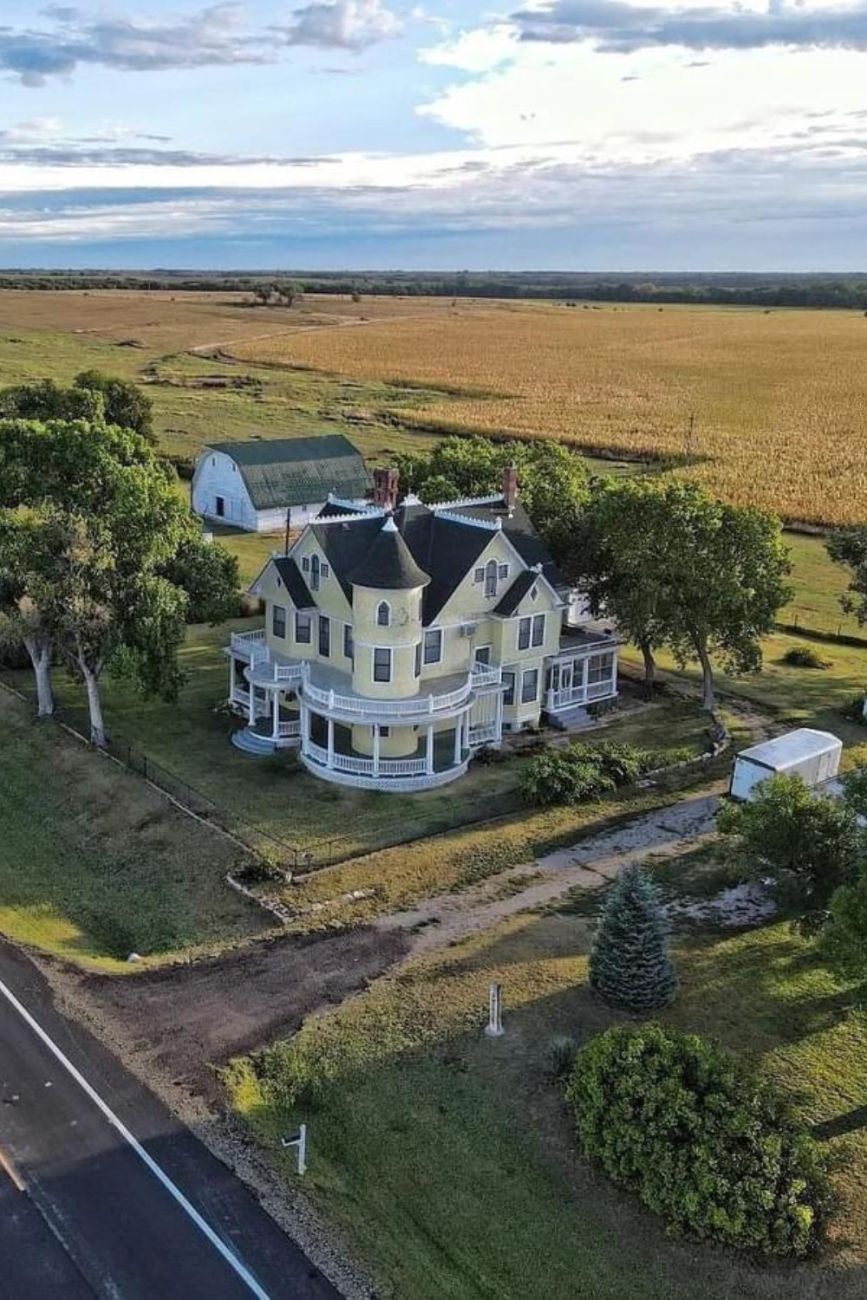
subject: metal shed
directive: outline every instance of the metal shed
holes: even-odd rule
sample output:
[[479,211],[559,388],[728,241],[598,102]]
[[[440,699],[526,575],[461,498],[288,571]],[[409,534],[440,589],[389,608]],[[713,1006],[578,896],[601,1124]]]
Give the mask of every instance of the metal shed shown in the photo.
[[837,775],[842,749],[842,741],[831,733],[807,728],[800,728],[753,746],[741,752],[736,758],[729,791],[732,797],[742,800],[750,799],[759,783],[775,775],[797,775],[811,788]]

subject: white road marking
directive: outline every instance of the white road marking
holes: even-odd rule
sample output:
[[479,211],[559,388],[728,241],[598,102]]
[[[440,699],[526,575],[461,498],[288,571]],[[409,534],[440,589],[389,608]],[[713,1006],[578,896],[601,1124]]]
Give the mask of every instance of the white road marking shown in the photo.
[[0,992],[61,1064],[108,1121],[168,1192],[258,1300],[270,1300],[269,1296],[242,1262],[218,1235],[138,1141],[132,1133],[115,1114],[90,1084],[5,984],[0,979]]

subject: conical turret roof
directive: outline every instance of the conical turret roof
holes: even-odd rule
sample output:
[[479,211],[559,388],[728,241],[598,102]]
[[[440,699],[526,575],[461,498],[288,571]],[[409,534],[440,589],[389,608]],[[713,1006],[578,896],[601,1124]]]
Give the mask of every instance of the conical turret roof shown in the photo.
[[349,580],[354,585],[386,590],[404,590],[427,586],[431,580],[429,575],[420,568],[395,523],[393,517],[389,515],[360,562],[349,574]]

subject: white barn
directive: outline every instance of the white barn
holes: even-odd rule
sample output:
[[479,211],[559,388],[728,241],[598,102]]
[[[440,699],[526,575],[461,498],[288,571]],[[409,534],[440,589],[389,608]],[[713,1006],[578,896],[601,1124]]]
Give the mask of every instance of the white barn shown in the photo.
[[270,532],[285,528],[288,510],[291,527],[303,527],[318,515],[331,495],[361,508],[369,495],[371,481],[362,456],[344,435],[324,435],[308,437],[276,439],[254,438],[240,441],[213,443],[205,447],[196,464],[191,487],[192,509],[203,518],[249,531]]

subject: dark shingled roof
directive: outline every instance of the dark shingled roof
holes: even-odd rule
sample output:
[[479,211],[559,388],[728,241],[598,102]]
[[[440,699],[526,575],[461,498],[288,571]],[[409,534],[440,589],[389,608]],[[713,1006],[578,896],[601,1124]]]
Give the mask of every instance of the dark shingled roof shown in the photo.
[[521,572],[508,589],[503,597],[494,609],[494,613],[506,616],[511,616],[519,606],[522,599],[532,588],[534,584],[539,578],[539,574],[533,570],[529,570]]
[[294,605],[299,609],[316,608],[316,603],[294,559],[285,556],[274,558],[274,563],[281,578]]
[[388,590],[404,590],[426,586],[430,583],[430,576],[419,567],[409,547],[399,531],[392,517],[388,517],[381,525],[377,536],[357,566],[351,571],[349,578],[352,584],[372,588]]
[[337,496],[352,499],[363,499],[370,489],[371,479],[360,453],[345,436],[336,434],[298,438],[274,439],[252,439],[208,444],[209,449],[219,451],[231,457],[237,466],[256,510],[322,502],[331,491]]
[[[381,580],[393,567],[397,586],[427,584],[423,593],[422,620],[429,627],[495,536],[493,530],[460,521],[459,516],[490,524],[499,519],[504,533],[529,567],[541,564],[543,574],[555,588],[566,585],[520,504],[510,516],[501,498],[475,507],[455,503],[451,518],[448,505],[435,511],[417,502],[400,505],[392,516],[398,533],[391,533],[393,551],[380,562],[379,555],[370,556],[383,534],[383,516],[380,512],[361,518],[350,516],[342,520],[345,509],[329,503],[319,515],[330,522],[310,526],[349,602],[352,598],[352,582],[389,589],[390,583]],[[502,598],[501,605],[508,601],[526,575],[520,575]],[[529,588],[539,575],[529,574]]]

